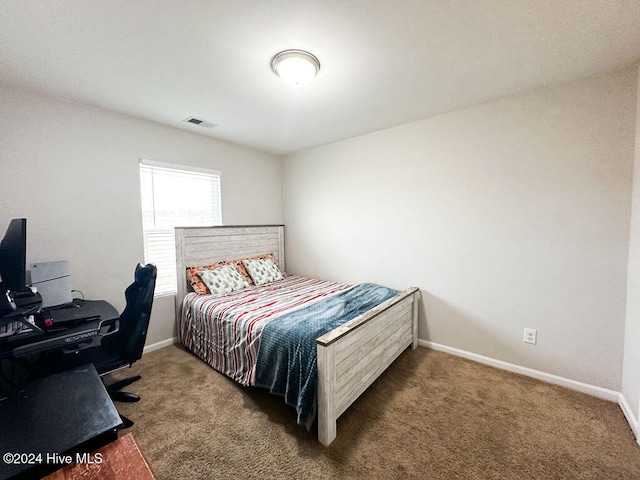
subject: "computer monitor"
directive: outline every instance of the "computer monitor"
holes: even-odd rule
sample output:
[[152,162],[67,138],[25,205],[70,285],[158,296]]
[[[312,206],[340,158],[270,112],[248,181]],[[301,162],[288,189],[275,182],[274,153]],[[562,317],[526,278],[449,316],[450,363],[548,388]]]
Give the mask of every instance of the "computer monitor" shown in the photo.
[[0,275],[3,289],[15,292],[22,292],[26,290],[26,218],[20,218],[11,220],[3,239],[0,243]]

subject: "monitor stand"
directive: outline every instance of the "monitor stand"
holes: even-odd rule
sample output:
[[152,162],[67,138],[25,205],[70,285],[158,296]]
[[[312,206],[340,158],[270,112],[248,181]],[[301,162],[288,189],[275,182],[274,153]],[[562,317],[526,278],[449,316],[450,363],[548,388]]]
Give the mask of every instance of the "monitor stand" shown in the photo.
[[39,292],[34,293],[30,291],[24,292],[14,292],[11,294],[13,298],[17,308],[25,307],[30,306],[38,306],[42,304],[42,298]]

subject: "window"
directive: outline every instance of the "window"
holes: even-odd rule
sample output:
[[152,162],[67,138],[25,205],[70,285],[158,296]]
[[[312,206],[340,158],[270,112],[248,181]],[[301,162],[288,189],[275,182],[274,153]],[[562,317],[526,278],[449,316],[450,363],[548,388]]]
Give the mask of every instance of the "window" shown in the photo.
[[145,160],[140,160],[141,199],[143,219],[144,251],[146,263],[154,263],[158,270],[155,292],[156,296],[176,294],[175,242],[174,226],[206,226],[222,224],[221,192],[221,173],[217,171],[175,165]]

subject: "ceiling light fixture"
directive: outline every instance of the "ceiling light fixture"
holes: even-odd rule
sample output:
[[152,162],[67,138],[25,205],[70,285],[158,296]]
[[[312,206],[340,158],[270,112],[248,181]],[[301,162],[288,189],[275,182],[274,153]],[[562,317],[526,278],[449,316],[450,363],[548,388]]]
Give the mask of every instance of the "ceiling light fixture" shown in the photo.
[[290,49],[280,52],[273,57],[271,61],[271,68],[286,84],[294,86],[302,86],[310,83],[320,70],[320,62],[315,56],[308,52],[301,50]]

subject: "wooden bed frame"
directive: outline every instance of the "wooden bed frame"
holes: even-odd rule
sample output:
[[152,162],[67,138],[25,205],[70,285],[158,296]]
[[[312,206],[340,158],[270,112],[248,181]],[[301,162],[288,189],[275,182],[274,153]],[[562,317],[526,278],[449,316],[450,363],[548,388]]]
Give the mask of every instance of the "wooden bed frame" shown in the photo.
[[[318,440],[327,447],[336,437],[337,419],[387,368],[410,344],[413,349],[417,348],[418,307],[420,289],[412,287],[337,328],[316,339],[318,370]],[[176,301],[176,321],[180,320],[182,301],[190,289],[186,280],[185,269],[189,266],[208,265],[219,261],[250,257],[272,252],[281,270],[285,272],[284,255],[284,225],[269,226],[189,227],[175,229],[178,290]]]

